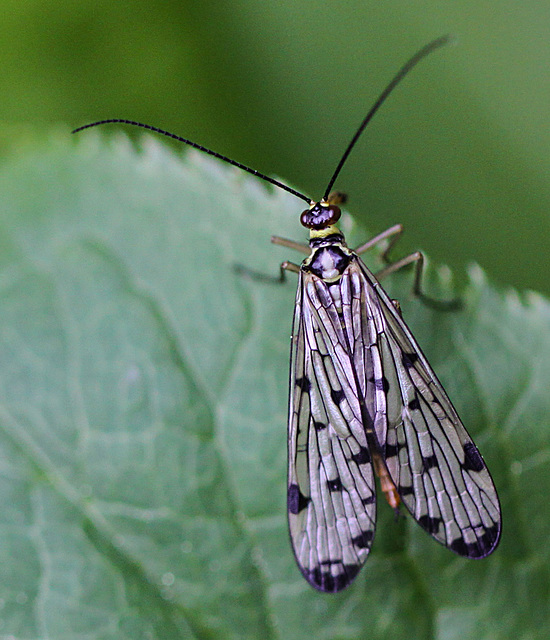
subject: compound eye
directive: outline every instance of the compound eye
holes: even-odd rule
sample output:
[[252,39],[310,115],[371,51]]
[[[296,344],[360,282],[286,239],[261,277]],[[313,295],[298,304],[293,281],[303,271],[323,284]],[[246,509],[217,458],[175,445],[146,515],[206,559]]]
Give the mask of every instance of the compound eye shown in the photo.
[[308,229],[321,230],[326,228],[336,223],[341,218],[341,211],[339,207],[335,205],[324,205],[320,203],[316,203],[313,207],[302,212],[300,219],[302,225]]

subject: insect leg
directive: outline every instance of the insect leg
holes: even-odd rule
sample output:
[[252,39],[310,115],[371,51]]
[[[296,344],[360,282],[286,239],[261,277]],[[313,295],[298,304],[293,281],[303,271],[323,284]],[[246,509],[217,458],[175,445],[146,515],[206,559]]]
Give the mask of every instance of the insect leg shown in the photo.
[[400,303],[398,300],[394,299],[390,300],[398,313],[400,317],[402,317],[402,313]]
[[296,264],[289,261],[284,261],[280,266],[280,273],[279,282],[286,282],[286,271],[296,273],[300,273],[300,266]]
[[[280,275],[277,277],[262,273],[240,264],[234,264],[234,271],[239,274],[261,282],[266,282],[274,284],[283,283],[286,281],[286,271],[291,271],[299,274],[300,267],[292,262],[286,261],[280,265]],[[276,236],[272,236],[271,241],[275,244],[296,250],[307,254],[311,251],[308,245],[300,243],[287,239]]]
[[310,254],[311,250],[308,244],[303,243],[299,243],[289,239],[283,238],[276,236],[272,236],[271,241],[272,243],[292,249],[306,254]]
[[354,250],[357,254],[361,254],[375,246],[384,240],[391,238],[381,255],[381,259],[386,263],[390,262],[388,255],[391,250],[398,240],[403,230],[402,224],[397,224],[382,232]]
[[257,271],[240,264],[234,264],[234,271],[240,275],[244,276],[257,281],[273,284],[280,284],[286,282],[286,271],[298,273],[300,272],[300,266],[285,260],[280,266],[280,272],[279,276],[274,276]]
[[335,191],[328,194],[327,202],[332,205],[346,204],[348,197],[346,193],[338,191]]
[[422,278],[424,263],[424,256],[419,250],[390,264],[375,274],[377,279],[380,280],[390,274],[410,264],[415,263],[415,273],[413,287],[413,294],[418,297],[428,306],[441,311],[454,311],[462,308],[462,301],[456,298],[448,301],[434,299],[426,295],[422,290]]

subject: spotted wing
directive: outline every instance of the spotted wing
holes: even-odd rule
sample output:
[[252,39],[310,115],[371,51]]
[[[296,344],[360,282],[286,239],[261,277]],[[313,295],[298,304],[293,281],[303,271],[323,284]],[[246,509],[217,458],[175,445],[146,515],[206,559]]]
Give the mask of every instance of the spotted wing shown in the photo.
[[322,591],[336,592],[349,585],[367,558],[374,534],[376,509],[374,475],[361,413],[353,362],[347,346],[345,331],[338,313],[340,293],[339,285],[329,286],[320,279],[308,273],[300,272],[293,327],[290,384],[288,497],[289,528],[295,557],[302,573],[311,585]]
[[495,549],[499,540],[501,523],[499,500],[489,472],[477,448],[468,434],[444,390],[397,310],[367,268],[358,259],[349,269],[354,297],[360,300],[370,321],[368,326],[373,333],[369,336],[370,346],[367,350],[369,377],[376,383],[367,387],[367,406],[374,407],[373,421],[377,440],[391,478],[403,502],[418,523],[438,541],[464,557],[483,558]]

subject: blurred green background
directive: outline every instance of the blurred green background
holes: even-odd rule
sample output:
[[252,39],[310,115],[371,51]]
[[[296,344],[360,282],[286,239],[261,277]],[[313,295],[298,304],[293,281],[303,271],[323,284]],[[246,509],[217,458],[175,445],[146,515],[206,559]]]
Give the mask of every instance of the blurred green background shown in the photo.
[[455,35],[457,44],[436,52],[412,73],[378,114],[348,162],[336,186],[350,194],[349,210],[375,233],[399,221],[407,228],[402,250],[424,249],[436,260],[460,269],[470,261],[478,261],[497,282],[550,292],[547,266],[550,242],[550,2],[461,0],[453,2],[417,1],[288,1],[156,2],[144,0],[117,3],[94,0],[58,1],[3,0],[0,24],[0,141],[3,154],[22,141],[30,143],[60,125],[76,126],[99,118],[118,117],[137,119],[172,130],[270,174],[278,175],[312,197],[319,197],[353,131],[384,86],[409,56],[434,37],[447,33]]

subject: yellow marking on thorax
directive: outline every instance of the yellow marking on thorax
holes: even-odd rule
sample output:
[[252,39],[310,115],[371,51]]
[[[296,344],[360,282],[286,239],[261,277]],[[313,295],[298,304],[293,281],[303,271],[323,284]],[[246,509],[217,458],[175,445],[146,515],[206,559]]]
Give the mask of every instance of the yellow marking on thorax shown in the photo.
[[323,229],[318,230],[314,229],[310,229],[310,239],[323,238],[333,234],[341,234],[341,232],[336,225],[331,225]]

